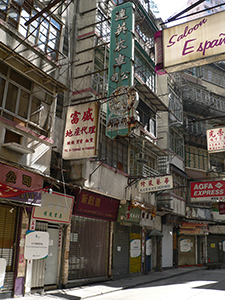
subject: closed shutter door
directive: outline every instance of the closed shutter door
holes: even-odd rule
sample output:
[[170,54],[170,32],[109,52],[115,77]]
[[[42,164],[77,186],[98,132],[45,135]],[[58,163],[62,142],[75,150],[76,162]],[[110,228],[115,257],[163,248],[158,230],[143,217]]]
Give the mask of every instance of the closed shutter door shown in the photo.
[[90,278],[95,277],[107,277],[108,273],[108,262],[109,240],[109,222],[101,220],[94,219],[77,216],[72,216],[71,225],[70,252],[69,275],[69,280]]
[[[44,286],[44,282],[45,266],[46,260],[44,259],[34,259],[32,265],[32,273],[31,288],[43,287]],[[49,223],[36,221],[35,230],[38,231],[47,231],[48,227],[48,224]]]
[[130,231],[130,227],[121,225],[119,223],[115,223],[114,245],[113,258],[113,276],[116,277],[120,275],[130,274],[129,273],[129,247]]
[[6,272],[10,272],[14,271],[15,267],[15,261],[17,233],[16,228],[18,228],[18,209],[13,207],[4,205],[0,205],[0,257],[6,259],[7,263]]

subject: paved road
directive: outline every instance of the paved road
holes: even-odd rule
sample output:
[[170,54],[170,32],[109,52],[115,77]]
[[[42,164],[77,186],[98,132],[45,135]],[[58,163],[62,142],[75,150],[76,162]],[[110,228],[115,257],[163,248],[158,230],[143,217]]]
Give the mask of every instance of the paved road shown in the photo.
[[194,272],[182,275],[178,277],[174,277],[147,284],[137,286],[134,288],[124,290],[120,290],[99,296],[91,297],[92,300],[139,300],[137,299],[144,300],[156,299],[159,300],[197,300],[220,300],[225,299],[225,269],[221,269],[211,270],[203,269],[205,270],[198,270]]

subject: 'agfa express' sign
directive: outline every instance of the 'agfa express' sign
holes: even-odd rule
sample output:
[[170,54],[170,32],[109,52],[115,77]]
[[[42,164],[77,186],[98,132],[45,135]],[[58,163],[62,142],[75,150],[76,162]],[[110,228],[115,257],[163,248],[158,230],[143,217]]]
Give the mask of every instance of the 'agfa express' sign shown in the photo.
[[215,181],[195,182],[191,182],[191,202],[205,202],[218,201],[225,200],[225,181],[221,180],[219,181]]

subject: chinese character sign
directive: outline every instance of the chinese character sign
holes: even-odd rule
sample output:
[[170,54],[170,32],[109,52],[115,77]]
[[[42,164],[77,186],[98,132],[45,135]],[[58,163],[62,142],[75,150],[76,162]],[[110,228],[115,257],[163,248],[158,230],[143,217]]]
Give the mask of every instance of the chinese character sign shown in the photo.
[[167,175],[165,176],[149,178],[144,180],[140,180],[138,184],[138,187],[139,193],[154,192],[161,190],[172,189],[173,187],[173,182],[172,175]]
[[48,221],[54,223],[60,223],[69,224],[71,219],[72,212],[74,201],[74,197],[67,195],[62,194],[60,193],[52,192],[52,194],[48,194],[47,192],[42,192],[42,205],[39,207],[34,207],[32,214],[32,219],[43,221]]
[[209,152],[220,152],[225,151],[225,127],[223,128],[218,128],[207,130],[207,148]]
[[127,135],[129,128],[129,121],[133,115],[133,105],[130,104],[132,100],[135,104],[136,94],[134,99],[135,90],[132,95],[128,95],[130,87],[133,86],[134,54],[134,6],[132,3],[128,2],[113,9],[111,19],[111,28],[110,51],[109,69],[108,78],[108,94],[109,98],[107,104],[107,126],[106,135],[112,138],[116,137],[118,135]]
[[69,107],[67,113],[67,117],[64,138],[63,155],[63,159],[76,159],[86,157],[92,157],[96,155],[97,134],[98,124],[98,105],[95,103],[87,103]]

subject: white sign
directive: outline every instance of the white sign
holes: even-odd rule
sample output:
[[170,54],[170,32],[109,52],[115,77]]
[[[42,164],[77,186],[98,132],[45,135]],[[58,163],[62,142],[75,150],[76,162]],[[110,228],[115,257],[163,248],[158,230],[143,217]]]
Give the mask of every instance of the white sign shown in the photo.
[[165,176],[150,178],[144,180],[140,180],[138,183],[138,187],[139,193],[154,192],[161,190],[172,189],[173,187],[173,182],[172,175],[167,175]]
[[63,155],[63,159],[69,160],[70,159],[78,159],[86,157],[91,157],[96,156],[96,152],[98,121],[98,105],[93,102],[69,107],[67,113],[67,117],[64,138]]
[[130,257],[139,257],[141,254],[141,240],[139,239],[135,239],[131,241],[130,246]]
[[146,255],[148,256],[152,254],[152,241],[153,240],[149,239],[147,240],[146,241]]
[[48,232],[40,231],[29,231],[31,230],[27,231],[25,238],[25,246],[24,257],[29,260],[38,259],[47,258],[48,254],[49,238],[49,234]]
[[180,241],[180,251],[183,252],[190,252],[191,250],[191,248],[192,244],[190,239],[183,239],[181,240]]
[[42,194],[42,205],[39,207],[35,206],[33,209],[32,216],[33,219],[44,221],[48,221],[54,223],[66,223],[66,224],[70,223],[74,201],[74,197],[67,195],[66,195],[59,193],[53,192],[50,194],[47,192],[43,191]]
[[0,258],[0,289],[3,288],[4,284],[5,275],[6,267],[6,263],[7,265],[6,259],[2,258]]
[[224,60],[225,56],[225,35],[224,26],[225,12],[223,12],[211,14],[211,15],[202,17],[179,25],[168,28],[163,30],[163,61],[164,59],[163,68],[168,72],[173,72],[184,69],[213,62]]
[[218,128],[207,130],[207,146],[208,152],[220,152],[225,151],[225,127],[221,128]]

